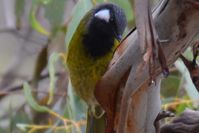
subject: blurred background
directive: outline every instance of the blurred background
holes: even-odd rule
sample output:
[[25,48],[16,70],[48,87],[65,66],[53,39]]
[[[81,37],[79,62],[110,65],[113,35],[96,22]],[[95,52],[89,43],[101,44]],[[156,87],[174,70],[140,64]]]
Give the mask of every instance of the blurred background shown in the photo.
[[[79,99],[71,90],[71,86],[68,82],[68,77],[65,64],[63,60],[64,56],[60,53],[66,53],[67,46],[79,22],[88,10],[97,4],[106,1],[113,2],[121,6],[125,11],[128,22],[128,27],[125,34],[135,26],[133,11],[128,0],[1,0],[0,3],[0,133],[35,133],[40,132],[44,133],[81,132],[85,132],[86,116],[86,104]],[[170,68],[171,73],[169,77],[162,82],[161,89],[162,108],[170,110],[177,114],[183,112],[185,108],[195,109],[195,110],[199,109],[199,95],[194,86],[191,80],[188,72],[181,60],[177,60],[174,65]],[[192,51],[190,47],[184,54],[188,59],[192,59]],[[153,0],[151,4],[156,5],[159,0]]]

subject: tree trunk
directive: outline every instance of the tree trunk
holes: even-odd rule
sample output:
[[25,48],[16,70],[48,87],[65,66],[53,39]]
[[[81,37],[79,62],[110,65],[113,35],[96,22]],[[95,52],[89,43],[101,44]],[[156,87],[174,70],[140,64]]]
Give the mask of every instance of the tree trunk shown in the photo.
[[[106,112],[107,119],[108,123],[107,124],[106,133],[115,133],[113,132],[121,133],[121,131],[125,133],[155,133],[154,125],[154,121],[157,116],[160,109],[161,102],[160,101],[160,92],[161,72],[161,68],[157,60],[156,65],[155,73],[157,77],[155,83],[151,84],[150,77],[148,71],[148,65],[145,64],[143,60],[143,53],[141,53],[140,47],[138,42],[138,38],[136,30],[125,39],[117,50],[113,59],[113,62],[109,69],[105,74],[97,86],[95,94],[99,102]],[[167,40],[166,42],[161,44],[164,53],[166,57],[167,65],[172,65],[176,61],[180,54],[184,52],[188,46],[191,46],[191,42],[196,35],[199,31],[199,10],[189,3],[192,0],[163,0],[158,6],[153,13],[155,24],[160,40]]]

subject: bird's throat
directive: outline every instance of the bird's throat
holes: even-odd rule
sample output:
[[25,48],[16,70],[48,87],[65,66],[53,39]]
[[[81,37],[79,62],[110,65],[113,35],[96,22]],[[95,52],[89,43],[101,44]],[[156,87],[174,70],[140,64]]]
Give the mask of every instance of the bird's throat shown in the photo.
[[112,29],[110,29],[109,25],[103,23],[99,21],[92,21],[94,22],[89,25],[89,28],[86,34],[84,35],[83,40],[83,44],[87,53],[92,57],[94,58],[98,58],[103,56],[110,52],[111,52],[112,49],[114,45],[114,36],[112,32]]

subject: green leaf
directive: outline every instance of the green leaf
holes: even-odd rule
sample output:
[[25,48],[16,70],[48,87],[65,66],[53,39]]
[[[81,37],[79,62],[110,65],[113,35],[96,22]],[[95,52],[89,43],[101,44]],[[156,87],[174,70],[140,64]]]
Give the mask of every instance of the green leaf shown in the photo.
[[26,132],[26,124],[22,124],[18,123],[17,125],[16,123],[17,129],[18,127],[21,131]]
[[37,2],[33,2],[33,5],[30,12],[29,19],[30,22],[33,29],[34,29],[40,33],[47,36],[50,36],[50,33],[40,24],[36,18],[36,14],[38,7],[38,3]]
[[[75,107],[76,107],[75,104],[76,106],[75,100],[75,96],[72,89],[71,84],[72,83],[69,83],[67,91],[67,99],[66,106],[64,112],[64,117],[69,119],[72,120],[76,120],[76,111],[77,111]],[[75,128],[73,127],[67,132],[70,133],[75,133]]]
[[16,129],[16,125],[19,123],[30,123],[31,122],[28,115],[22,110],[18,110],[16,115],[15,111],[12,109],[12,108],[11,106],[9,111],[10,113],[10,128],[9,126],[10,132],[14,132],[18,129]]
[[75,7],[74,8],[72,15],[73,16],[68,26],[65,41],[66,39],[66,45],[67,47],[75,31],[81,20],[85,15],[92,7],[92,3],[91,0],[79,0]]
[[30,86],[29,85],[26,81],[23,86],[24,94],[27,101],[31,107],[35,110],[39,112],[48,112],[51,110],[47,108],[47,107],[39,105],[35,100],[32,95]]
[[75,94],[72,87],[71,82],[70,82],[68,86],[68,91],[67,104],[66,109],[64,115],[65,117],[75,120],[80,120],[84,118],[85,118],[86,110],[87,112],[87,107],[86,103]]
[[[87,107],[86,103],[81,100],[74,92],[72,87],[71,82],[69,82],[67,94],[67,101],[66,106],[64,112],[64,117],[69,119],[78,121],[86,118],[86,115]],[[75,127],[73,127],[70,132],[71,133],[76,133]]]
[[45,6],[45,16],[49,21],[51,25],[53,28],[53,29],[58,27],[62,22],[64,14],[65,4],[67,0],[52,0],[47,4]]
[[72,88],[71,83],[69,83],[68,87],[67,96],[67,100],[66,107],[64,112],[64,116],[67,118],[75,120],[75,119],[76,113],[75,115],[76,110],[75,106],[76,102],[75,104],[75,98]]
[[49,60],[48,67],[50,78],[50,82],[49,97],[48,104],[50,104],[53,100],[54,91],[55,85],[55,79],[56,81],[55,74],[55,65],[56,61],[60,58],[60,54],[56,53],[52,53],[52,55],[51,55]]
[[[193,104],[191,103],[182,103],[178,105],[176,111],[177,115],[179,115],[183,112],[185,111],[183,110],[187,109],[185,108],[194,109]],[[191,100],[189,98],[185,96],[184,98],[183,96],[183,100]]]

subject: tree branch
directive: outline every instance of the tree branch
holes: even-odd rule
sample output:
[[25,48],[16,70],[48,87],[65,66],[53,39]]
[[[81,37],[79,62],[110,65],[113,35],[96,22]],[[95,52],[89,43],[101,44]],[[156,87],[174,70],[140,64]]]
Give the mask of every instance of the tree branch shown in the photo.
[[195,111],[188,109],[186,109],[179,117],[175,118],[172,122],[161,127],[161,133],[198,133],[199,129],[199,111]]

